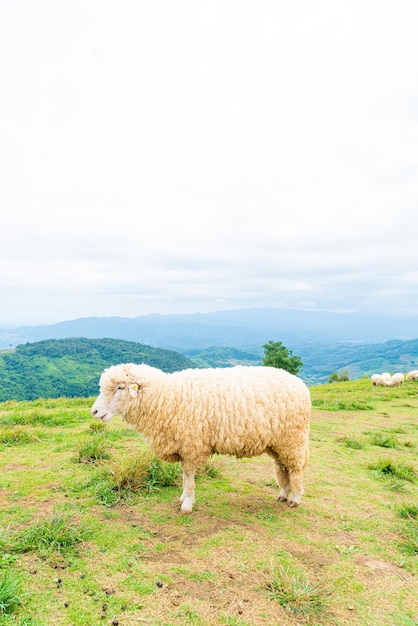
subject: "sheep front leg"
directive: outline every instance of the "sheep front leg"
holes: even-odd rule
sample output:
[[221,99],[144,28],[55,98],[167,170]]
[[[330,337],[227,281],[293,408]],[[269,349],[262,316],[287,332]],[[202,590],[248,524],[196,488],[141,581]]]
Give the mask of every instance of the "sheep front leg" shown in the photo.
[[183,467],[183,492],[180,498],[181,508],[181,514],[188,514],[192,512],[193,505],[195,501],[194,491],[195,485],[195,477],[196,469],[187,469]]

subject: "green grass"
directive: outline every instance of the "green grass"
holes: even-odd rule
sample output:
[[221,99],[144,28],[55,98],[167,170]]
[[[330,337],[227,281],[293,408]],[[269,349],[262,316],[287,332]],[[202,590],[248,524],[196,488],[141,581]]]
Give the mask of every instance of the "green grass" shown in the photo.
[[9,614],[13,612],[21,603],[26,594],[22,591],[23,585],[23,578],[12,570],[7,570],[2,574],[0,571],[0,621],[2,615]]
[[43,556],[49,556],[52,552],[63,553],[73,552],[78,543],[86,539],[90,536],[91,532],[85,524],[79,520],[70,519],[69,517],[54,513],[50,518],[32,524],[11,538],[11,552],[23,552],[36,551]]
[[77,461],[81,463],[96,463],[99,461],[106,460],[110,459],[110,455],[107,449],[107,445],[105,440],[96,435],[89,439],[83,444],[80,447],[77,452]]
[[373,470],[379,477],[385,478],[396,478],[405,481],[414,482],[416,477],[416,473],[413,466],[400,461],[398,461],[388,458],[382,458],[369,465],[369,469]]
[[277,501],[278,491],[274,483],[271,458],[239,459],[215,455],[197,474],[195,511],[188,517],[179,514],[178,498],[182,490],[180,465],[163,463],[152,456],[138,435],[116,418],[107,424],[90,420],[91,399],[0,403],[0,432],[8,441],[0,445],[0,582],[6,577],[8,608],[0,617],[1,626],[93,626],[118,621],[121,626],[146,622],[158,626],[183,626],[187,624],[250,626],[313,624],[317,626],[411,626],[418,621],[418,605],[415,592],[418,569],[417,546],[418,394],[409,388],[372,388],[368,379],[311,388],[314,405],[311,428],[310,460],[305,477],[305,494],[300,507],[293,509]]
[[270,598],[277,601],[285,610],[299,618],[309,621],[320,618],[327,606],[327,598],[325,593],[317,586],[312,584],[308,581],[304,572],[300,570],[292,571],[288,568],[280,564],[271,568],[271,570],[266,576],[265,587]]

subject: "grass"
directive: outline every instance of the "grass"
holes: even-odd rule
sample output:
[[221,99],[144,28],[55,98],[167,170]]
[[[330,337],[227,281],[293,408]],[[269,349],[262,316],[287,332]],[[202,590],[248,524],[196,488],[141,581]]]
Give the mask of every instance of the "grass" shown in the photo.
[[291,613],[298,617],[308,621],[320,618],[325,611],[327,604],[326,594],[316,586],[308,582],[305,574],[301,570],[292,572],[289,568],[282,565],[272,566],[270,571],[266,576],[266,580],[265,587],[270,598],[277,601],[286,611]]
[[98,463],[96,462],[110,459],[110,455],[107,449],[107,445],[105,440],[101,438],[97,436],[89,438],[83,445],[81,445],[77,452],[77,457],[78,462],[83,463]]
[[0,571],[0,620],[2,615],[9,614],[13,612],[21,603],[26,594],[22,591],[23,583],[22,577],[13,571],[11,570],[6,570],[2,576]]
[[63,553],[73,552],[78,543],[88,538],[90,534],[88,527],[79,520],[74,520],[64,515],[54,513],[50,518],[33,523],[13,537],[11,543],[11,552],[23,552],[36,551],[42,556],[49,556],[52,552]]
[[191,516],[179,515],[178,500],[181,490],[180,465],[163,463],[154,458],[136,433],[126,428],[118,417],[106,425],[89,418],[90,399],[66,399],[0,403],[0,433],[8,440],[0,446],[0,582],[5,593],[0,592],[0,624],[7,626],[91,626],[119,621],[120,626],[147,623],[157,626],[214,625],[245,626],[296,625],[335,626],[414,626],[418,621],[418,605],[415,592],[418,569],[417,532],[418,520],[417,482],[418,388],[372,388],[368,379],[313,387],[311,391],[315,406],[312,417],[310,459],[305,478],[305,494],[300,507],[293,509],[277,502],[278,491],[272,479],[272,464],[268,456],[241,460],[216,455],[197,475],[195,508]]
[[388,458],[382,458],[369,465],[369,469],[373,470],[379,477],[385,478],[396,478],[404,481],[415,482],[416,474],[414,467],[411,465]]

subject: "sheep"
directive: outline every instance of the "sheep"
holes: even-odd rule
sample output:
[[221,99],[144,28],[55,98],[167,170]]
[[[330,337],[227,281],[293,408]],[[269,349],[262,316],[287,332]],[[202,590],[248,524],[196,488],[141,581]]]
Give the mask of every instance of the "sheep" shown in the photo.
[[384,383],[382,383],[386,386],[391,386],[392,382],[392,377],[390,373],[386,372],[385,372],[381,374],[381,375],[384,381]]
[[418,370],[413,370],[408,373],[406,377],[406,381],[409,381],[418,380]]
[[391,381],[391,386],[403,385],[404,381],[404,377],[403,373],[396,373],[392,376]]
[[384,385],[384,380],[380,374],[373,374],[371,377],[372,384],[373,386]]
[[392,378],[389,373],[389,375],[381,374],[383,375],[377,374],[372,374],[371,379],[373,386],[391,386],[392,384]]
[[262,366],[239,366],[228,368],[189,369],[169,374],[145,364],[125,363],[110,367],[103,372],[100,379],[100,393],[91,410],[93,416],[107,423],[114,415],[121,415],[124,420],[142,435],[146,443],[158,458],[167,462],[181,461],[183,473],[183,492],[179,500],[181,514],[191,513],[195,501],[194,480],[197,467],[204,466],[213,453],[234,455],[238,458],[257,456],[265,452],[274,459],[275,476],[280,490],[278,500],[294,508],[300,504],[303,491],[303,472],[308,462],[311,401],[309,390],[301,379],[281,369]]

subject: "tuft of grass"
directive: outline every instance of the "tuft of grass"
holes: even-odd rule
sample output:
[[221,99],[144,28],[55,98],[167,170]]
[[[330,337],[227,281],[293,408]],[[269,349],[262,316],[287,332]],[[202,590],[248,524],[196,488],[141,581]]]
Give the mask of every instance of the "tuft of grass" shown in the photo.
[[35,440],[40,441],[38,437],[27,429],[23,427],[8,427],[0,429],[0,443],[7,445],[17,445],[22,444],[29,443]]
[[91,422],[89,425],[89,429],[93,434],[97,434],[97,433],[101,434],[105,432],[106,430],[106,424],[105,424],[99,420],[98,420]]
[[417,519],[418,517],[418,506],[416,505],[402,504],[397,507],[397,515],[402,518],[405,519]]
[[106,472],[114,487],[120,494],[124,492],[135,492],[139,491],[145,487],[148,477],[149,466],[153,459],[152,455],[148,450],[139,451],[136,456],[121,460],[120,462],[116,462],[106,467]]
[[323,613],[327,605],[325,595],[320,588],[309,583],[304,573],[300,571],[291,572],[289,568],[280,565],[276,567],[272,566],[270,571],[266,576],[266,580],[265,587],[270,598],[277,600],[286,611],[306,620],[317,618]]
[[[7,552],[3,552],[3,554],[0,554],[0,569],[4,569],[8,567],[14,563],[18,559],[17,555],[11,554]],[[0,546],[3,551],[3,547],[0,542]]]
[[77,461],[80,463],[90,464],[95,463],[102,460],[110,460],[110,455],[107,451],[105,441],[97,436],[91,438],[78,449],[77,457]]
[[375,472],[379,477],[386,478],[396,478],[405,481],[414,482],[416,474],[415,470],[412,466],[402,462],[398,462],[387,458],[383,458],[369,465],[369,469]]
[[98,503],[109,508],[115,505],[120,499],[120,495],[111,479],[111,475],[106,473],[99,473],[101,474],[94,475],[85,487],[91,488],[95,498]]
[[21,591],[23,583],[22,577],[11,570],[6,570],[1,579],[0,580],[0,615],[10,614],[20,605],[23,599],[28,594]]
[[418,553],[418,524],[416,520],[412,520],[405,524],[402,530],[402,534],[404,538],[399,544],[399,548],[402,553],[415,557]]
[[147,478],[145,482],[145,485],[148,490],[157,490],[163,487],[175,486],[178,484],[181,473],[181,467],[179,463],[165,463],[154,457],[148,464],[147,473]]
[[398,448],[399,442],[396,437],[389,433],[375,432],[371,434],[371,441],[372,445],[378,446],[386,448]]
[[202,476],[206,476],[210,478],[218,478],[220,477],[222,473],[220,469],[213,464],[212,462],[208,461],[204,467],[198,469],[196,474],[196,478],[198,478]]
[[91,535],[91,531],[83,524],[65,516],[54,513],[50,518],[33,524],[18,534],[13,543],[13,551],[20,552],[38,551],[42,555],[49,556],[52,552],[65,553],[74,550],[77,544],[85,540]]
[[148,449],[142,449],[135,456],[105,465],[103,469],[92,477],[85,487],[92,488],[96,499],[102,504],[108,507],[113,506],[122,499],[128,499],[130,495],[143,491],[157,491],[162,488],[177,485],[181,474],[181,466],[177,463],[166,463],[154,457]]
[[354,438],[350,436],[345,436],[337,439],[338,443],[342,443],[347,447],[353,449],[363,449],[365,445]]

